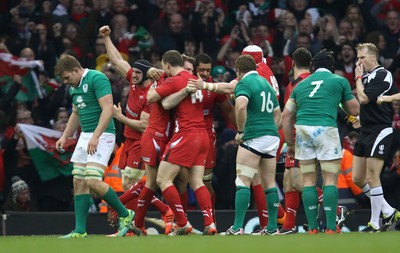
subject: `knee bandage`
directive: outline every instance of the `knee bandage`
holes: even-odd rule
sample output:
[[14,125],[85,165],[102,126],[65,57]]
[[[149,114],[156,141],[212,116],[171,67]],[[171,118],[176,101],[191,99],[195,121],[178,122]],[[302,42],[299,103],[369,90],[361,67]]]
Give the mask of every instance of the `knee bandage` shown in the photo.
[[340,164],[338,163],[324,162],[326,163],[321,163],[321,170],[324,171],[337,174],[340,170]]
[[121,170],[123,177],[128,177],[126,178],[140,180],[145,174],[145,170],[138,169],[136,168],[127,167],[123,170]]
[[236,167],[236,173],[237,175],[235,181],[236,186],[246,186],[239,176],[244,176],[249,178],[252,179],[257,172],[257,169],[244,165],[240,164],[237,164]]
[[316,170],[316,168],[317,164],[310,164],[308,165],[300,165],[300,168],[302,173],[306,173],[315,172]]
[[78,166],[74,165],[73,168],[72,172],[71,172],[74,178],[80,179],[84,179],[84,173],[85,167],[82,166]]
[[96,179],[101,181],[103,179],[104,169],[102,168],[91,166],[92,167],[87,167],[84,173],[85,180],[86,179]]

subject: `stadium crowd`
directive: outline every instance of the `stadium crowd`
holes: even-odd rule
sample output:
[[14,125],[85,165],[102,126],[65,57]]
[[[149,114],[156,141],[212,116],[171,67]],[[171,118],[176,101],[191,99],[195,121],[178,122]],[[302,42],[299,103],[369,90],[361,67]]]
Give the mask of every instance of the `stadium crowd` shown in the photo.
[[[16,124],[23,123],[64,131],[73,107],[68,91],[69,87],[54,72],[54,68],[62,55],[72,55],[86,68],[99,70],[107,76],[111,83],[114,104],[120,109],[120,114],[125,116],[130,83],[119,72],[104,38],[99,29],[104,26],[110,26],[109,39],[119,53],[120,58],[131,65],[143,59],[153,67],[161,69],[161,60],[164,53],[174,49],[195,61],[192,67],[198,67],[196,55],[205,54],[212,58],[211,66],[204,78],[200,69],[196,72],[207,82],[230,82],[236,78],[235,62],[246,46],[255,45],[262,49],[261,59],[269,66],[275,76],[278,102],[283,112],[285,93],[289,82],[293,81],[292,54],[299,46],[308,49],[314,57],[323,48],[333,52],[335,73],[347,79],[355,97],[357,96],[355,72],[357,57],[356,47],[358,43],[372,43],[379,49],[379,64],[392,73],[394,87],[400,88],[400,3],[395,0],[318,0],[256,0],[252,1],[236,0],[66,0],[5,0],[0,2],[0,59],[2,66],[11,64],[10,57],[16,61],[26,63],[24,71],[8,72],[0,69],[0,206],[6,203],[2,210],[53,211],[73,210],[72,176],[59,176],[50,180],[42,180],[28,151],[24,138]],[[215,194],[215,209],[235,209],[236,154],[238,146],[235,141],[236,127],[227,113],[215,107],[213,123],[216,135],[216,155],[214,169],[210,178]],[[391,150],[380,176],[387,201],[392,207],[400,209],[400,101],[392,101],[394,138]],[[343,162],[338,182],[339,194],[339,204],[345,204],[352,208],[370,208],[369,200],[360,188],[351,181],[351,164]],[[356,120],[338,108],[337,124],[344,151],[350,158],[360,132]],[[123,119],[114,116],[117,144],[109,164],[119,164],[114,159],[120,146],[125,140]],[[31,196],[31,204],[22,203],[23,207],[7,208],[17,202],[20,191]],[[188,208],[196,208],[196,191],[188,190]],[[286,144],[278,156],[278,171],[284,167],[286,152]],[[95,199],[92,211],[101,211],[105,203]],[[122,194],[124,190],[121,185],[115,191]],[[278,176],[278,184],[282,190],[282,179]],[[150,68],[140,69],[144,75]]]

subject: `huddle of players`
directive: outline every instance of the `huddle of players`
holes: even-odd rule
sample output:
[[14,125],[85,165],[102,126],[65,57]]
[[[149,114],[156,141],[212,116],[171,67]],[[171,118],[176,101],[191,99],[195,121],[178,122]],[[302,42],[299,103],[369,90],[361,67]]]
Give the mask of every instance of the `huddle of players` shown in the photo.
[[[181,235],[190,233],[193,229],[186,216],[187,193],[184,188],[188,182],[194,191],[204,218],[204,234],[212,235],[217,233],[214,210],[215,198],[210,182],[215,161],[215,134],[213,128],[213,109],[216,104],[223,110],[231,121],[236,123],[234,109],[227,96],[215,93],[232,94],[236,87],[237,80],[230,83],[213,83],[209,74],[211,70],[211,58],[204,54],[197,55],[193,68],[200,78],[195,82],[196,77],[183,68],[184,60],[179,52],[172,50],[165,53],[162,59],[162,71],[151,68],[151,64],[143,59],[135,62],[131,68],[127,62],[122,59],[109,37],[111,30],[108,26],[100,27],[100,34],[104,37],[108,55],[119,71],[129,80],[132,87],[129,94],[125,117],[120,115],[122,110],[119,105],[114,108],[115,117],[126,125],[124,133],[127,138],[120,164],[123,169],[124,187],[129,190],[120,198],[123,203],[136,199],[132,207],[137,213],[130,229],[137,235],[146,235],[144,220],[147,209],[151,203],[161,212],[166,223],[166,235]],[[269,192],[261,186],[257,171],[252,175],[252,185],[259,213],[261,229],[258,234],[286,234],[294,232],[294,223],[299,201],[298,192],[302,192],[302,185],[297,176],[296,169],[284,174],[289,186],[285,193],[286,212],[276,203],[268,204],[271,209],[269,215],[272,224],[267,230],[268,220],[268,209],[264,192]],[[263,61],[262,50],[256,46],[249,46],[241,53],[251,55],[257,65],[258,74],[266,78],[275,90],[275,95],[279,96],[276,80],[267,65]],[[241,228],[245,212],[239,213],[236,205],[235,223],[225,234],[242,234]],[[309,75],[309,71],[300,71],[288,87],[291,88]],[[159,187],[169,207],[153,196]],[[288,168],[299,168],[298,164],[291,156],[286,163]],[[276,223],[278,216],[283,227],[277,231]],[[139,182],[146,173],[145,184]],[[274,158],[278,152],[278,145],[273,153]],[[172,222],[176,217],[176,225],[172,229]],[[145,165],[145,173],[142,169],[142,160]],[[152,80],[145,80],[151,75]]]

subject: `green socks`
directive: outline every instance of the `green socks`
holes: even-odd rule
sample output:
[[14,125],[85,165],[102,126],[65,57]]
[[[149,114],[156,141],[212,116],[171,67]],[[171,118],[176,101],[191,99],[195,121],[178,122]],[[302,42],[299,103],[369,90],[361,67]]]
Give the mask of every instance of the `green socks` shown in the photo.
[[268,221],[267,230],[271,232],[275,231],[278,227],[277,226],[277,220],[279,203],[279,199],[277,190],[275,187],[269,189],[265,191],[268,209]]
[[235,217],[234,221],[233,228],[236,231],[243,227],[244,219],[249,205],[250,199],[250,188],[248,187],[242,186],[238,186],[236,189],[235,202]]
[[332,185],[329,185],[324,187],[323,192],[323,204],[326,216],[326,221],[327,229],[329,229],[333,231],[336,231],[336,213],[338,201],[338,191],[336,186]]
[[119,217],[127,217],[129,214],[126,208],[125,207],[118,198],[116,194],[111,187],[109,187],[107,192],[102,198],[112,207],[117,211]]
[[91,198],[89,194],[81,194],[79,195],[75,195],[74,197],[74,201],[75,221],[75,228],[74,232],[81,234],[85,233],[86,231],[86,225],[87,215],[89,210],[90,204],[90,200]]
[[[303,190],[302,197],[304,208],[306,215],[309,227],[309,231],[314,229],[318,229],[317,217],[318,215],[318,196],[316,188],[316,186],[305,186]],[[324,201],[325,199],[325,194],[324,196]]]

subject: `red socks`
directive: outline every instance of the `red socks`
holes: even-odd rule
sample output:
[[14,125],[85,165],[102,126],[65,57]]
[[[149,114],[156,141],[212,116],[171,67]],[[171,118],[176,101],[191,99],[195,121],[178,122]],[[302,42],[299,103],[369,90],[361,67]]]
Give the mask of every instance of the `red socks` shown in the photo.
[[300,197],[298,192],[296,191],[285,192],[285,200],[286,214],[286,218],[282,228],[286,230],[290,230],[295,227],[295,223],[298,207],[299,207]]
[[266,198],[263,187],[262,188],[261,184],[257,184],[259,185],[252,186],[253,193],[256,207],[258,211],[259,221],[260,219],[260,225],[262,228],[268,225],[268,212]]
[[161,193],[166,201],[174,213],[175,215],[176,220],[176,224],[181,227],[185,226],[187,223],[187,218],[182,206],[180,197],[178,192],[175,186],[173,185],[172,185],[168,187]]

